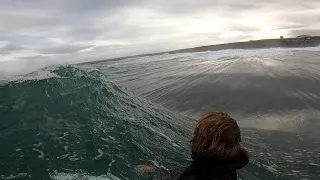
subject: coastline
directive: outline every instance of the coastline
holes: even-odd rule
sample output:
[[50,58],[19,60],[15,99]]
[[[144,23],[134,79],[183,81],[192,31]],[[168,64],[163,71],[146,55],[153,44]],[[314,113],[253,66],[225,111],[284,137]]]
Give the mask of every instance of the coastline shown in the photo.
[[129,56],[100,60],[88,62],[78,63],[78,65],[85,64],[94,64],[107,61],[115,61],[130,58],[148,56],[152,56],[164,54],[165,54],[188,53],[206,51],[216,51],[230,49],[251,49],[274,48],[287,48],[312,47],[319,46],[320,44],[320,36],[311,36],[309,39],[305,38],[294,38],[272,39],[268,39],[252,40],[243,42],[239,42],[220,44],[211,45],[188,48],[170,51],[144,54]]

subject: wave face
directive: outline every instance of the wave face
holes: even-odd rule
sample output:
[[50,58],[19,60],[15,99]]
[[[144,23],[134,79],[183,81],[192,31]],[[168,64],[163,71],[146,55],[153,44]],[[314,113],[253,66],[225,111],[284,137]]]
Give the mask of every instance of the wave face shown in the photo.
[[[0,127],[0,157],[0,171],[1,179],[13,177],[17,178],[44,179],[51,177],[66,177],[95,176],[101,176],[106,179],[126,178],[133,179],[137,178],[134,172],[134,165],[155,163],[169,166],[181,166],[186,163],[189,156],[188,147],[188,140],[191,130],[191,120],[173,113],[160,106],[154,104],[141,98],[137,98],[107,80],[100,72],[95,70],[87,71],[71,67],[58,67],[50,72],[56,76],[47,79],[21,80],[8,83],[0,86],[0,112],[1,116]],[[35,72],[31,76],[38,74],[44,74]]]
[[320,143],[317,129],[320,128],[319,113],[320,106],[319,65],[320,54],[317,48],[305,49],[233,50],[143,57],[92,64],[54,67],[41,69],[25,75],[3,80],[0,84],[0,179],[147,179],[151,177],[135,174],[134,167],[141,164],[153,165],[167,169],[182,169],[190,164],[189,141],[196,123],[194,119],[204,112],[214,110],[224,110],[237,119],[242,128],[243,143],[250,153],[251,163],[238,173],[241,180],[294,179],[320,179]]
[[214,110],[221,110],[229,113],[238,120],[242,127],[295,132],[320,138],[320,123],[319,119],[320,115],[320,47],[301,49],[270,49],[248,50],[226,50],[214,52],[207,52],[166,55],[136,58],[115,62],[108,62],[97,64],[96,67],[114,82],[129,89],[135,93],[143,96],[171,110],[180,112],[190,117],[197,118],[203,113]]

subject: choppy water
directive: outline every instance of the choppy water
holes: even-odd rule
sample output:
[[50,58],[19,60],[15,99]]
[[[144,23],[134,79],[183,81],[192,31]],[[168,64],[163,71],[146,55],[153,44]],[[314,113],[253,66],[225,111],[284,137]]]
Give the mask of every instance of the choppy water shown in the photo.
[[301,49],[226,50],[225,50],[225,51],[167,55],[135,58],[94,64],[52,67],[41,69],[26,75],[2,79],[0,90],[0,179],[148,179],[148,177],[135,174],[134,167],[140,164],[151,164],[168,169],[182,169],[188,165],[190,158],[188,143],[195,124],[195,120],[201,113],[212,110],[223,110],[235,117],[242,128],[243,142],[251,155],[251,163],[238,173],[242,180],[248,179],[320,179],[320,118],[320,48]]

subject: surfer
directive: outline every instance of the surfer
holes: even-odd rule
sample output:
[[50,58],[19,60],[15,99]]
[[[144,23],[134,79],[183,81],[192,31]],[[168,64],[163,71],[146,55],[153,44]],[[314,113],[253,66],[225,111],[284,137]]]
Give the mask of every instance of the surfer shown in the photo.
[[[240,169],[247,165],[249,161],[249,157],[247,151],[240,145],[241,139],[239,127],[234,119],[227,114],[222,112],[215,112],[211,113],[207,113],[200,118],[196,126],[191,142],[192,163],[182,174],[173,173],[169,179],[188,180],[237,180],[237,175],[236,170]],[[154,173],[164,170],[160,170],[152,166],[141,165],[136,167],[137,173]]]

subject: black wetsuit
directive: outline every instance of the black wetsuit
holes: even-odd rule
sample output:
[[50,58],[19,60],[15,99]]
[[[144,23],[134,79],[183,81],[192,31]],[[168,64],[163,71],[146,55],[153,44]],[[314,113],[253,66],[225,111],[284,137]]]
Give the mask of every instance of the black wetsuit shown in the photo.
[[238,156],[231,158],[219,158],[201,159],[193,162],[178,179],[179,180],[237,180],[237,175],[236,170],[240,169],[247,165],[249,161],[249,157],[246,155],[238,155]]

